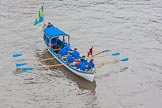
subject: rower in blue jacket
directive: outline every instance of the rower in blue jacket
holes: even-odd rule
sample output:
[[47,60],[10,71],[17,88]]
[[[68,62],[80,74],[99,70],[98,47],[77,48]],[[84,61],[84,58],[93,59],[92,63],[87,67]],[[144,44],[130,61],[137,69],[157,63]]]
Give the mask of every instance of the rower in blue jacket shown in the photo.
[[56,37],[52,39],[51,42],[51,46],[56,46],[58,41],[58,37]]
[[72,57],[73,55],[74,59],[77,59],[81,58],[80,55],[80,54],[77,50],[77,49],[76,47],[72,53]]
[[49,21],[47,27],[54,27]]
[[83,55],[82,57],[83,61],[87,66],[88,62],[85,56]]
[[67,54],[67,50],[64,48],[62,48],[58,53],[61,57]]
[[69,64],[73,63],[74,59],[72,56],[73,55],[69,52],[68,51],[67,61]]
[[72,51],[71,47],[70,49],[70,44],[65,43],[64,46],[67,51]]
[[88,66],[88,70],[95,68],[95,64],[92,62],[95,60],[91,59],[87,64]]
[[86,65],[83,61],[83,59],[81,59],[80,62],[77,67],[78,68],[83,71],[85,71],[86,67]]

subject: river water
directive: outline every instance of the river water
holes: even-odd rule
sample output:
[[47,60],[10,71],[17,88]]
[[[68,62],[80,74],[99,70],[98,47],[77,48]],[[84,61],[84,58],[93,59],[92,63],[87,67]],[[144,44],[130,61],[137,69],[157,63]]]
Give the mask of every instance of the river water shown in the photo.
[[[79,108],[162,108],[162,28],[162,0],[54,0],[44,0],[44,13],[45,23],[49,22],[49,21],[70,35],[71,35],[71,44],[73,48],[76,47],[80,50],[88,50],[93,44],[94,50],[101,50],[110,49],[109,56],[99,58],[95,58],[95,63],[110,61],[117,59],[119,60],[125,57],[129,57],[129,61],[125,62],[111,63],[98,67],[95,76],[95,82],[91,83],[84,80],[73,74],[63,67],[48,69],[38,69],[28,72],[22,72],[21,69],[15,67],[15,63],[23,61],[29,62],[37,60],[34,64],[30,64],[27,66],[46,65],[56,63],[56,61],[50,61],[42,62],[38,59],[53,57],[48,53],[29,54],[25,52],[34,52],[40,50],[44,50],[45,46],[42,37],[42,23],[34,27],[33,23],[42,2],[41,0],[0,0],[0,51],[0,104],[1,108],[74,108],[78,107]],[[17,53],[23,53],[23,56],[16,59],[12,59],[12,54]],[[117,51],[121,51],[121,55],[113,58],[110,54]]]

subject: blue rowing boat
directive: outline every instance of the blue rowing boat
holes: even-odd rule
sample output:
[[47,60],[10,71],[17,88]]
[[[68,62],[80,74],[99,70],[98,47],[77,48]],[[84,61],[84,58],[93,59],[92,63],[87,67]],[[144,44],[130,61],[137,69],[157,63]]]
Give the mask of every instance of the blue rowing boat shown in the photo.
[[[58,51],[63,48],[65,43],[69,45],[70,45],[70,35],[67,34],[61,30],[56,27],[52,25],[48,25],[43,31],[44,31],[44,35],[43,38],[45,43],[47,47],[47,48],[54,58],[56,58],[56,60],[62,64],[68,69],[75,74],[91,82],[95,81],[94,80],[94,72],[90,71],[86,72],[88,71],[83,71],[79,69],[75,68],[77,67],[71,64],[66,61],[66,58],[59,56]],[[56,40],[57,38],[57,42],[55,42]]]

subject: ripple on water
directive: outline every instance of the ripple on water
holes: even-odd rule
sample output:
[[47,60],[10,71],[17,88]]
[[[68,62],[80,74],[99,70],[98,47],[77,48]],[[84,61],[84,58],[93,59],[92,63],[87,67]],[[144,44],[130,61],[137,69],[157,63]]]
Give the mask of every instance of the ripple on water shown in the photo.
[[20,69],[15,69],[15,64],[16,62],[37,60],[36,64],[26,66],[33,67],[39,65],[46,65],[59,63],[55,61],[51,61],[43,62],[39,61],[40,58],[48,58],[53,57],[48,53],[42,53],[31,55],[26,54],[20,58],[14,60],[10,57],[13,53],[19,53],[31,52],[35,51],[45,49],[44,43],[42,39],[42,25],[33,26],[33,22],[40,7],[42,1],[16,0],[12,1],[0,0],[0,25],[1,23],[0,32],[1,37],[0,42],[0,78],[0,103],[2,108],[9,108],[13,107],[18,108],[41,108],[39,107],[48,108],[60,108],[64,107],[69,108],[73,107],[84,108],[102,108],[113,107],[117,108],[130,107],[143,107],[147,108],[152,107],[161,108],[162,104],[161,103],[162,78],[161,74],[162,66],[161,56],[162,46],[162,29],[161,31],[162,17],[161,12],[162,8],[161,4],[162,4],[161,0],[142,0],[138,1],[132,0],[108,0],[110,1],[103,0],[99,1],[95,0],[88,1],[84,0],[67,1],[63,0],[55,1],[52,0],[44,1],[44,12],[45,24],[49,21],[66,32],[71,35],[71,45],[81,50],[88,50],[93,44],[94,50],[102,50],[107,49],[111,50],[110,54],[116,51],[120,51],[121,55],[117,57],[106,56],[105,58],[95,59],[95,63],[128,57],[129,61],[125,62],[121,62],[104,65],[97,69],[96,77],[96,81],[92,83],[86,81],[72,73],[64,67],[58,68],[34,70],[35,71],[25,72]]

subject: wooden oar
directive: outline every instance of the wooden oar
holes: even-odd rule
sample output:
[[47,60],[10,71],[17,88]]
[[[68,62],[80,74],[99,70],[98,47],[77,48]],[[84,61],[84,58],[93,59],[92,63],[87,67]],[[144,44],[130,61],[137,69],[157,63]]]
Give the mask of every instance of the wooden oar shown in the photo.
[[[23,65],[30,64],[34,64],[35,62],[39,62],[38,61],[34,61],[32,62],[27,62],[29,63],[26,62],[16,63],[16,67],[25,66]],[[51,58],[44,59],[38,60],[41,61],[46,61],[56,59],[53,57]]]
[[[48,50],[42,50],[44,51],[40,51],[30,52],[26,52],[23,54],[35,54],[44,52],[48,52]],[[16,53],[11,56],[14,58],[19,57],[23,55],[22,53]]]
[[102,51],[101,51],[97,53],[92,56],[93,57],[100,54],[111,51],[109,50],[104,50]]
[[[99,63],[95,65],[102,65],[106,64],[113,63],[121,61],[128,61],[128,58],[124,58],[120,60],[116,60],[105,62]],[[55,64],[53,65],[49,65],[45,66],[47,65],[43,66],[37,66],[36,69],[44,68],[48,68],[61,66],[65,64]],[[22,70],[26,71],[33,70],[36,68],[25,67],[27,68],[22,68]]]
[[[32,61],[34,62],[27,62],[29,63],[26,62],[16,63],[16,67],[25,66],[23,65],[30,64],[35,64],[33,63],[38,62],[36,61]],[[42,59],[38,61],[40,61],[46,61],[55,59],[53,56],[52,58]],[[116,52],[112,54],[112,56],[117,56],[121,54],[118,52]],[[102,56],[95,56],[95,58],[102,57],[109,56],[111,55],[104,55]],[[65,58],[66,58],[66,56],[62,57]]]
[[27,71],[37,69],[44,68],[48,69],[46,68],[56,67],[65,65],[63,64],[55,64],[53,65],[48,65],[42,66],[38,66],[35,68],[28,67],[24,68],[22,68],[22,70]]
[[[111,54],[113,56],[119,56],[120,54],[120,52],[115,52]],[[102,57],[109,56],[111,56],[109,55],[103,55],[101,56],[95,56],[94,58]]]
[[[88,50],[79,50],[80,53],[88,53]],[[95,50],[92,52],[97,52],[95,53],[101,52],[99,50]]]
[[121,61],[128,61],[128,58],[123,58],[120,60],[115,60],[104,62],[98,63],[94,65],[102,65],[111,63],[115,63]]
[[[40,51],[30,52],[26,52],[23,54],[35,54],[39,53],[48,52],[48,50],[42,50],[44,51]],[[19,57],[23,55],[22,53],[16,53],[11,56],[14,58]],[[100,52],[98,51],[93,51],[95,52],[99,52],[96,54],[92,56],[94,56],[98,55],[102,53],[110,51],[111,50],[105,50],[101,51]],[[88,52],[84,50],[83,50],[79,52],[81,53]],[[61,49],[54,49],[56,51]]]
[[[23,54],[35,54],[39,53],[48,52],[48,50],[44,50],[40,51],[30,52],[26,52]],[[16,53],[11,56],[14,58],[19,57],[23,55],[22,53]],[[61,49],[54,49],[56,51]]]
[[102,65],[112,63],[119,62],[119,60],[111,60],[113,61],[101,62],[94,65]]

